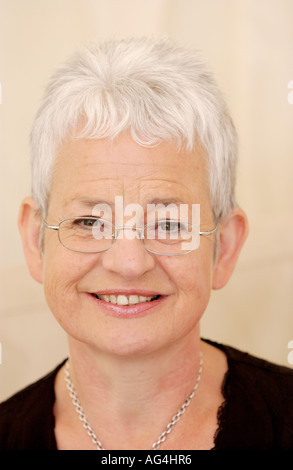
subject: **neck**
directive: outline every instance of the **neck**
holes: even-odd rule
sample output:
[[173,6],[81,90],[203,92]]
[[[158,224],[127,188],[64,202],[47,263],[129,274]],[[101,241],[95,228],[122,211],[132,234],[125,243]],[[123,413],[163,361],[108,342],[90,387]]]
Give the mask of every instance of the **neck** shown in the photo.
[[[98,437],[107,448],[119,441],[119,436],[123,436],[120,442],[134,445],[134,441],[154,442],[190,393],[195,384],[199,368],[200,342],[199,335],[192,333],[184,342],[171,345],[167,348],[147,355],[119,356],[103,353],[71,338],[69,338],[71,371],[71,377],[78,396],[88,419],[94,429],[100,429]],[[73,406],[70,404],[73,413]]]

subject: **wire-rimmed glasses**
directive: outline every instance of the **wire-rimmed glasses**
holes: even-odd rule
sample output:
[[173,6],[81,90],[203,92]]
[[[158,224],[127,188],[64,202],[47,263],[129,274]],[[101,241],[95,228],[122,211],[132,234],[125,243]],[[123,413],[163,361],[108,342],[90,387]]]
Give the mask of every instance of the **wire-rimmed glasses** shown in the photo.
[[110,249],[117,239],[125,237],[130,239],[139,238],[145,249],[153,254],[170,256],[186,254],[198,248],[200,240],[200,236],[207,236],[212,234],[216,231],[217,226],[208,231],[200,231],[200,226],[191,223],[175,219],[168,219],[158,220],[148,223],[142,227],[129,226],[117,227],[108,220],[93,216],[75,217],[68,218],[62,221],[57,225],[50,225],[43,219],[43,223],[46,228],[58,231],[59,242],[66,248],[72,251],[83,253],[97,253],[106,251]]

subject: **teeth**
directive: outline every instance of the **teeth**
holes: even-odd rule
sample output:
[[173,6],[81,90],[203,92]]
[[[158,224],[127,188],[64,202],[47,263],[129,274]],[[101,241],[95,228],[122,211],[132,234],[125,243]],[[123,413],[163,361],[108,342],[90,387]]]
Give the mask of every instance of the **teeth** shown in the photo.
[[157,298],[159,296],[148,297],[136,295],[128,295],[130,296],[122,295],[96,295],[97,298],[104,301],[119,305],[134,305],[140,303],[148,302]]

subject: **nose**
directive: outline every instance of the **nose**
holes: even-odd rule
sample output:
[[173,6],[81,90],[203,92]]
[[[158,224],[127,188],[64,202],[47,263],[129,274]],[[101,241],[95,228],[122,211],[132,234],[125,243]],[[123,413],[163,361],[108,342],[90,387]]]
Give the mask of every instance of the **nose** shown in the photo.
[[144,247],[137,233],[135,235],[133,232],[131,237],[126,237],[124,233],[121,238],[120,233],[115,242],[109,250],[104,252],[102,261],[104,269],[121,275],[123,278],[128,280],[138,278],[150,271],[155,267],[155,256],[148,252]]

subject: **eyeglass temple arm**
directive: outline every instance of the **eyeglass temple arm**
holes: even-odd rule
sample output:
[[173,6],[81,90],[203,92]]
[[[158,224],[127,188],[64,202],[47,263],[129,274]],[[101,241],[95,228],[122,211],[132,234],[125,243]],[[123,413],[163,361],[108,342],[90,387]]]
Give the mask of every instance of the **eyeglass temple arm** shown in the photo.
[[54,226],[47,224],[47,223],[43,218],[43,223],[46,227],[47,228],[55,230],[59,230],[59,226]]
[[208,231],[200,231],[199,234],[201,236],[210,235],[212,234],[217,230],[218,226],[217,224],[212,230]]

